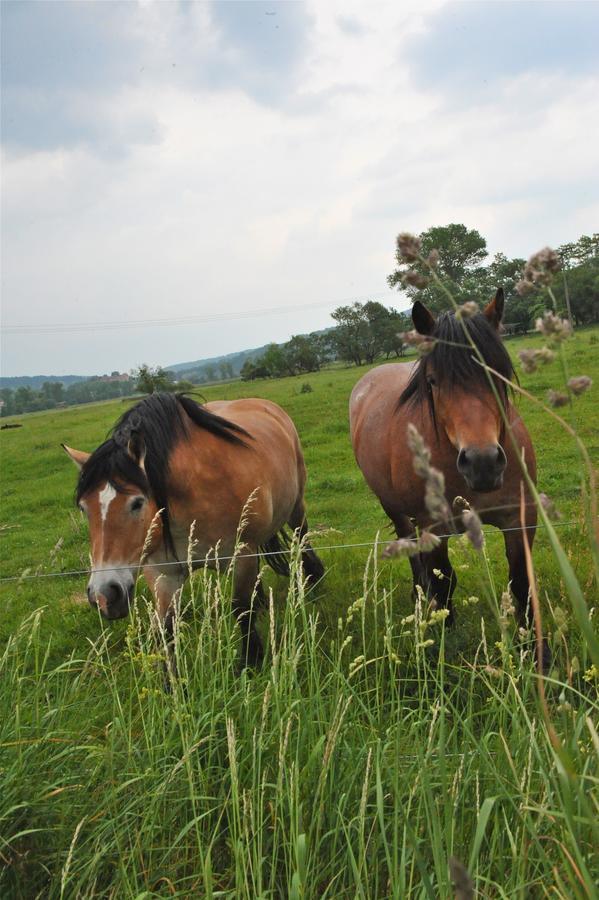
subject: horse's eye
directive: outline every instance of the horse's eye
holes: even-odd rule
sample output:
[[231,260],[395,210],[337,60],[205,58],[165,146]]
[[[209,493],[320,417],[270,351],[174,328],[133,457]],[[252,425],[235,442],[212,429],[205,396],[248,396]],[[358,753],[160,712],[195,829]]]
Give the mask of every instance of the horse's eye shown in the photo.
[[142,508],[144,504],[145,500],[143,497],[136,497],[132,502],[130,506],[130,510],[132,513],[139,512]]
[[436,380],[434,376],[432,375],[428,375],[427,377],[427,381],[429,386],[433,386],[436,385]]

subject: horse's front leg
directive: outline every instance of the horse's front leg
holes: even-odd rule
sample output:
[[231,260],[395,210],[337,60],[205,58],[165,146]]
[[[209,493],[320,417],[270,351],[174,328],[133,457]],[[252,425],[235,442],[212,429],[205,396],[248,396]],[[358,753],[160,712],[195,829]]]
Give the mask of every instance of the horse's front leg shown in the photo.
[[519,626],[526,628],[532,626],[532,614],[530,602],[530,584],[523,541],[527,539],[531,550],[534,537],[534,530],[530,530],[526,535],[516,526],[512,526],[513,530],[505,530],[504,535],[506,556],[508,561],[510,586],[516,605],[516,618]]
[[[508,562],[511,592],[514,597],[516,605],[516,617],[518,625],[522,628],[530,628],[534,623],[531,602],[530,584],[524,542],[526,541],[531,551],[535,535],[536,515],[529,511],[526,523],[527,527],[525,533],[516,525],[512,526],[513,530],[504,530],[505,549]],[[541,671],[548,672],[551,666],[551,651],[545,638],[542,638],[542,646]]]
[[446,538],[431,552],[420,554],[410,559],[414,578],[414,584],[420,584],[430,600],[434,600],[438,608],[447,609],[449,613],[446,622],[447,626],[451,626],[454,622],[452,599],[457,583],[455,572],[449,560],[448,549],[448,539]]
[[259,598],[255,590],[258,573],[258,563],[257,548],[248,546],[246,556],[242,555],[236,559],[234,565],[232,609],[240,628],[242,640],[241,645],[242,667],[257,667],[262,661],[264,653],[261,640],[255,628],[255,611],[253,602]]
[[187,573],[173,567],[173,571],[164,572],[160,567],[146,566],[143,571],[144,576],[155,598],[155,609],[160,627],[164,629],[168,651],[167,674],[170,668],[171,674],[176,675],[176,666],[173,642],[175,607],[175,600],[187,577]]

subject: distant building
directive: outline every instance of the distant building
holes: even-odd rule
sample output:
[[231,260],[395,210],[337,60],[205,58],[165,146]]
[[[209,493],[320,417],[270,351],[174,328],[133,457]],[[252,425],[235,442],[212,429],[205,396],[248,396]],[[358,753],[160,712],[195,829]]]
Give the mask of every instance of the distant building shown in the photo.
[[131,380],[130,374],[125,373],[121,373],[114,371],[109,375],[105,375],[99,376],[97,380],[104,382],[127,382]]

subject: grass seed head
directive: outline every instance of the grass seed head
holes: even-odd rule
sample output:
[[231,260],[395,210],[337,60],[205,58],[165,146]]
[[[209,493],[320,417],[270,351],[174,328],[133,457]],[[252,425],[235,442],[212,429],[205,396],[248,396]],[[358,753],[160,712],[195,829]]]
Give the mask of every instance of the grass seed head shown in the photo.
[[526,348],[517,352],[517,354],[521,363],[523,371],[528,374],[535,372],[537,368],[537,360],[536,351],[530,348]]
[[474,548],[479,552],[483,549],[485,540],[482,528],[482,523],[478,515],[474,509],[470,509],[463,512],[462,516],[462,520],[465,527],[465,532],[468,539]]
[[572,336],[572,327],[570,323],[567,319],[562,319],[550,311],[546,311],[543,316],[536,319],[535,324],[535,330],[539,332],[545,337],[554,342],[560,342]]
[[409,263],[417,261],[420,255],[421,247],[421,243],[419,238],[408,232],[401,232],[397,238],[397,250],[402,260]]
[[584,375],[572,377],[568,380],[567,385],[571,392],[576,396],[578,396],[590,389],[593,383],[591,377]]
[[430,269],[436,269],[438,265],[440,257],[439,251],[437,249],[433,248],[430,252],[426,260],[426,263]]
[[558,512],[552,499],[545,493],[541,492],[539,495],[539,500],[542,507],[545,512],[550,519],[556,520],[560,518],[559,512]]
[[555,358],[555,353],[547,347],[537,349],[530,348],[521,350],[517,353],[523,369],[525,373],[529,374],[537,370],[537,363],[546,364],[552,362]]
[[526,265],[523,272],[523,276],[516,286],[516,289],[519,294],[523,295],[534,290],[539,286],[545,286],[550,284],[554,274],[561,269],[561,265],[559,257],[555,251],[548,247],[546,247],[531,256]]
[[406,286],[412,286],[421,289],[427,286],[429,282],[429,278],[414,270],[410,269],[403,273],[401,277],[402,283]]
[[422,335],[414,329],[406,332],[399,332],[397,335],[401,341],[407,345],[416,349],[420,355],[424,355],[432,351],[436,343],[436,341],[430,339],[428,336]]
[[566,393],[558,391],[548,390],[547,397],[549,405],[555,408],[559,408],[564,406],[569,403],[569,397]]
[[456,317],[458,318],[467,319],[471,318],[477,314],[480,310],[479,305],[474,301],[467,301],[456,309]]

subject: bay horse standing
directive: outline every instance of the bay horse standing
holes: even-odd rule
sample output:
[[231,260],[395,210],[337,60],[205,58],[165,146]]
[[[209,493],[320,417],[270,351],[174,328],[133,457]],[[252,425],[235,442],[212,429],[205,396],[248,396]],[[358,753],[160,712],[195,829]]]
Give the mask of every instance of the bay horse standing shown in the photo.
[[[451,525],[433,522],[424,503],[424,481],[414,473],[412,455],[407,443],[407,427],[410,422],[417,428],[431,452],[431,464],[444,474],[445,491],[450,507],[455,497],[462,496],[477,510],[482,522],[503,529],[511,585],[519,625],[529,624],[529,584],[521,524],[521,486],[524,482],[526,538],[532,547],[536,523],[536,507],[526,487],[518,457],[523,457],[531,479],[536,480],[535,454],[528,431],[511,401],[506,384],[497,378],[494,383],[512,435],[507,435],[501,411],[488,378],[465,334],[465,330],[487,365],[510,381],[514,375],[513,366],[499,334],[504,303],[503,290],[499,289],[491,303],[470,318],[457,318],[453,312],[444,312],[436,320],[421,302],[415,301],[411,315],[416,331],[435,342],[432,350],[415,363],[386,364],[369,371],[354,387],[350,401],[350,430],[355,457],[366,481],[380,501],[400,538],[414,536],[415,527],[440,532],[464,530],[460,520],[454,519]],[[415,584],[419,584],[439,606],[449,608],[448,624],[453,619],[451,601],[457,581],[448,556],[448,537],[443,537],[436,550],[410,558]]]
[[260,661],[264,652],[255,627],[251,606],[257,580],[260,548],[266,552],[266,561],[278,572],[290,574],[279,535],[285,525],[298,530],[303,540],[302,561],[304,572],[310,580],[319,580],[324,571],[321,561],[304,537],[307,531],[304,498],[306,471],[299,437],[289,416],[278,405],[263,399],[243,399],[200,404],[183,394],[157,393],[144,398],[119,419],[110,437],[91,454],[62,445],[80,470],[75,499],[89,520],[92,570],[87,589],[89,602],[109,620],[126,617],[140,567],[155,597],[158,617],[172,634],[174,599],[189,574],[187,559],[190,529],[194,521],[194,565],[201,566],[208,555],[217,552],[223,559],[234,554],[242,513],[252,495],[240,537],[245,546],[234,562],[234,590],[233,611],[239,622],[242,638],[242,659],[251,666]]

